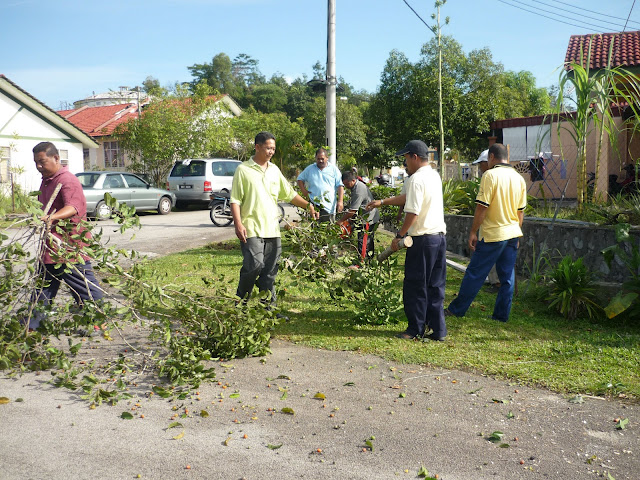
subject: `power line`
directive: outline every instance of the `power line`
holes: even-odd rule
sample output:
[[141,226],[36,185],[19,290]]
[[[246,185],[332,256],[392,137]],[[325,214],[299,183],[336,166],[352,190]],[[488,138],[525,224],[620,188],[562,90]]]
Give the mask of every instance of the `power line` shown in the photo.
[[[572,26],[586,30],[591,31],[592,29],[582,25],[576,25],[578,24],[568,22],[539,13],[535,11],[530,10],[520,6],[511,4],[504,0],[497,0],[497,1],[513,7],[534,14],[554,21]],[[601,28],[600,26],[596,28]],[[572,20],[574,19],[569,19]]]
[[[594,17],[559,7],[546,3],[540,0],[528,0],[530,1],[544,5],[552,8],[569,13],[573,15],[577,15],[586,18],[597,21],[601,23],[606,23],[612,25],[619,28],[622,27],[624,28],[621,23],[617,23],[610,21]],[[543,9],[540,10],[551,13]],[[623,19],[619,19],[622,21]],[[580,19],[575,19],[578,20]]]
[[[569,6],[575,9],[577,9],[607,17],[612,18],[619,20],[625,20],[624,18],[618,17],[591,10],[581,7],[583,6],[577,7],[574,5],[558,0],[552,0],[556,3],[558,3]],[[631,22],[633,23],[640,24],[640,23],[636,22]]]
[[426,26],[431,30],[432,27],[428,25],[416,11],[407,1],[408,0],[403,0],[404,2],[412,11],[422,22]]
[[623,32],[625,30],[632,12],[635,5],[636,0],[634,0],[632,6],[631,5],[630,11],[624,26],[623,28]]

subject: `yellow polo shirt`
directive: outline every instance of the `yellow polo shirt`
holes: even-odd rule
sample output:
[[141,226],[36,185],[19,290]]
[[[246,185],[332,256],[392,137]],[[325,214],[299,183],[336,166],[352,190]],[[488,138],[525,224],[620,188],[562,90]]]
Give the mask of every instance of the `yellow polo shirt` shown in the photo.
[[480,228],[478,238],[487,242],[497,242],[523,236],[519,223],[518,211],[525,209],[527,200],[526,195],[526,183],[521,174],[508,164],[498,164],[483,174],[475,203],[487,207],[486,216]]
[[296,195],[295,191],[275,164],[269,162],[265,171],[252,158],[237,167],[233,179],[230,202],[240,206],[241,220],[247,231],[247,238],[255,237],[266,238],[280,237],[279,214],[277,206],[278,201],[290,202]]

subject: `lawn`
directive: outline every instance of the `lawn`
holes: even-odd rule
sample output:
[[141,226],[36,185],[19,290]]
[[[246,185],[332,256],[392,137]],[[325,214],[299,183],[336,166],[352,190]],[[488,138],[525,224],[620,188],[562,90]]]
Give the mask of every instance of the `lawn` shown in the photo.
[[[301,281],[287,271],[280,271],[277,286],[285,295],[279,306],[291,319],[276,326],[275,336],[294,342],[331,350],[346,350],[374,354],[396,361],[430,365],[448,369],[459,369],[508,379],[514,383],[545,387],[565,394],[580,394],[638,399],[640,395],[640,321],[631,319],[581,318],[571,321],[548,309],[546,303],[526,296],[522,280],[518,294],[514,299],[510,321],[505,324],[488,319],[492,311],[495,294],[483,287],[465,318],[447,318],[448,334],[447,341],[426,343],[396,339],[393,335],[406,327],[406,318],[396,324],[380,325],[354,325],[351,305],[348,299],[338,302],[333,301],[327,293],[324,282]],[[182,284],[187,282],[198,289],[205,289],[202,277],[225,282],[229,293],[234,294],[241,262],[241,256],[238,241],[230,241],[163,257],[152,262],[155,269]],[[450,268],[447,275],[446,304],[456,295],[463,275]],[[399,252],[397,271],[397,288],[402,289],[404,252]],[[389,243],[390,238],[378,234],[379,248]]]

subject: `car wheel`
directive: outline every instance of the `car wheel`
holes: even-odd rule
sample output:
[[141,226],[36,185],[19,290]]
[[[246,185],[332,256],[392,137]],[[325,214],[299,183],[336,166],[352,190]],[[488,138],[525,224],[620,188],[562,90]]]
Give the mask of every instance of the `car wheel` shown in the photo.
[[96,206],[95,214],[95,218],[98,220],[105,220],[110,218],[112,214],[112,210],[104,201],[100,201]]
[[225,210],[223,203],[217,203],[210,209],[210,219],[216,226],[223,227],[230,225],[232,223],[233,219],[231,215],[230,209]]
[[172,204],[170,199],[166,197],[162,197],[159,202],[157,209],[158,213],[162,215],[165,215],[171,212]]

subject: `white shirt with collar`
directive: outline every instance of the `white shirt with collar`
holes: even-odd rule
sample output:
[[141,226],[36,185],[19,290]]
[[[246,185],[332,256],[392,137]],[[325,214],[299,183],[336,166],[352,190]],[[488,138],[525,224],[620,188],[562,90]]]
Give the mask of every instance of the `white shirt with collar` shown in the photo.
[[417,219],[408,230],[408,235],[413,236],[430,235],[442,233],[446,233],[446,225],[444,219],[442,184],[441,180],[437,172],[428,165],[425,165],[421,167],[408,179],[404,212],[417,215]]

